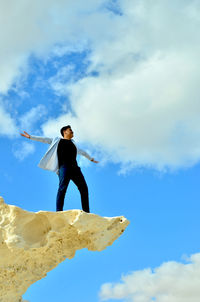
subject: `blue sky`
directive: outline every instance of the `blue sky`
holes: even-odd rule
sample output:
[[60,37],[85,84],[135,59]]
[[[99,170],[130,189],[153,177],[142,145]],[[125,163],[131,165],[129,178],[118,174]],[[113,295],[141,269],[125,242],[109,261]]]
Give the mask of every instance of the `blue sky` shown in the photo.
[[[124,233],[112,246],[101,252],[78,251],[72,260],[66,260],[44,278],[30,287],[23,298],[32,302],[67,302],[127,301],[136,302],[161,302],[198,301],[200,294],[198,282],[200,275],[200,261],[198,233],[200,226],[199,216],[200,136],[199,115],[200,111],[199,90],[199,51],[200,39],[198,34],[200,6],[197,1],[182,0],[168,1],[104,1],[100,0],[74,1],[37,1],[25,3],[21,1],[0,4],[0,36],[2,46],[0,50],[0,138],[1,160],[0,171],[1,195],[6,202],[30,211],[46,210],[55,212],[55,200],[58,184],[58,175],[40,169],[37,165],[46,150],[47,145],[22,138],[19,133],[25,130],[31,134],[52,137],[59,135],[59,129],[64,125],[71,124],[77,144],[101,163],[97,165],[79,157],[78,160],[88,184],[90,196],[90,207],[92,212],[102,216],[116,216],[123,215],[130,220],[130,224]],[[79,192],[72,182],[66,195],[65,210],[81,207]]]

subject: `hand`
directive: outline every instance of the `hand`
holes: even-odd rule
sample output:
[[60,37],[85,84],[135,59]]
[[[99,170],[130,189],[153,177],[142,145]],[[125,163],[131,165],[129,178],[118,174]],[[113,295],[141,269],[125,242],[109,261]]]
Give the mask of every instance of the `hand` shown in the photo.
[[29,139],[30,139],[30,135],[26,132],[24,130],[24,133],[20,133],[20,135]]
[[90,160],[95,163],[99,163],[99,161],[97,161],[93,158]]

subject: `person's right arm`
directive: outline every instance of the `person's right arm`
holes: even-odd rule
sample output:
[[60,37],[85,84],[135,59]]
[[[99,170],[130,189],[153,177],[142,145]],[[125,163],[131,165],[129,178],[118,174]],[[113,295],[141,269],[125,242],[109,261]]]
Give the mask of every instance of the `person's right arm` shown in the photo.
[[52,138],[45,137],[33,136],[24,131],[24,133],[20,133],[20,135],[27,138],[32,140],[41,142],[49,144],[51,144],[53,140]]

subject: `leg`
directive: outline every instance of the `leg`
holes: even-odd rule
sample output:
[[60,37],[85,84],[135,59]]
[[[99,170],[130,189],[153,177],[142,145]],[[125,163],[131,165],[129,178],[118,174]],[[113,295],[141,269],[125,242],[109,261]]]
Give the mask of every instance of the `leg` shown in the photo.
[[90,213],[88,212],[90,212],[89,208],[89,204],[88,189],[85,179],[82,173],[80,168],[78,167],[74,169],[72,175],[71,173],[71,178],[72,180],[78,188],[79,192],[80,192],[81,198],[82,207],[83,211]]
[[66,192],[70,179],[69,171],[68,171],[67,167],[63,166],[61,166],[59,170],[59,186],[57,194],[56,203],[56,211],[63,211],[64,201],[65,196]]

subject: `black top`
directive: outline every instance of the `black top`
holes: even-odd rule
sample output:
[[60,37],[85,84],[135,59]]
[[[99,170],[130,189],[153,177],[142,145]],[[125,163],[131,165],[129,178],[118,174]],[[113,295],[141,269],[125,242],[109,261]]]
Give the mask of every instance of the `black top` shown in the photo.
[[65,139],[61,139],[59,143],[58,144],[57,153],[58,157],[58,161],[59,167],[64,164],[68,166],[69,167],[77,166],[76,155],[77,157],[77,149],[75,145],[72,141],[72,140]]

